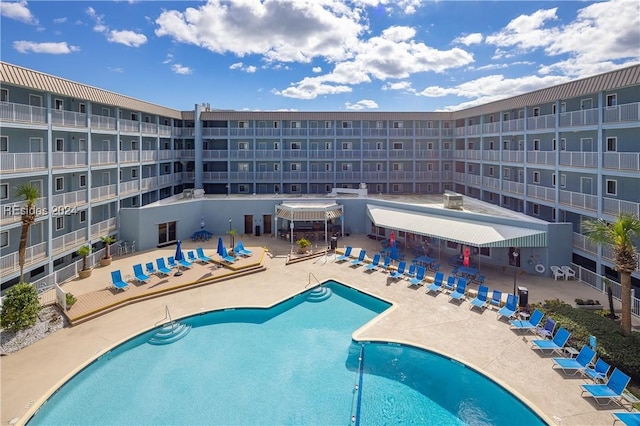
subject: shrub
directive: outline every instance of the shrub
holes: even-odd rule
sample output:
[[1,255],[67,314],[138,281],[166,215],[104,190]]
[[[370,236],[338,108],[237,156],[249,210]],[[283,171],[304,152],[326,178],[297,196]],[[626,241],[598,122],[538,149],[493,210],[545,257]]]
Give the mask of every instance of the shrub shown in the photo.
[[76,303],[77,299],[72,293],[66,293],[65,295],[66,303],[67,307],[71,307],[72,305]]
[[311,246],[312,245],[310,241],[304,238],[302,238],[298,240],[296,242],[300,249],[305,249]]
[[2,310],[0,314],[0,325],[4,328],[18,331],[35,325],[37,318],[37,314],[40,309],[37,291],[33,286],[27,283],[20,283],[11,287],[6,293],[6,297],[3,303]]
[[623,336],[619,325],[610,319],[591,311],[574,308],[570,305],[556,299],[557,300],[546,300],[542,306],[535,306],[557,321],[557,327],[565,327],[571,332],[570,345],[579,348],[588,343],[589,335],[596,336],[597,342],[596,352],[598,356],[602,358],[613,367],[617,367],[630,376],[635,385],[640,385],[640,333],[634,332],[628,337]]

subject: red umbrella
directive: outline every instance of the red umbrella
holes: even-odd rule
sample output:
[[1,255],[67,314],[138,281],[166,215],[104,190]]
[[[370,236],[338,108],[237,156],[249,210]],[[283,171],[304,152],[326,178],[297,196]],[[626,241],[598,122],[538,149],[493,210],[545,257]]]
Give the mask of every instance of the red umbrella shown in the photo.
[[470,263],[470,251],[469,247],[465,247],[463,254],[463,264],[465,267],[469,267]]
[[393,246],[393,245],[395,242],[395,232],[393,231],[391,231],[389,243],[389,246]]

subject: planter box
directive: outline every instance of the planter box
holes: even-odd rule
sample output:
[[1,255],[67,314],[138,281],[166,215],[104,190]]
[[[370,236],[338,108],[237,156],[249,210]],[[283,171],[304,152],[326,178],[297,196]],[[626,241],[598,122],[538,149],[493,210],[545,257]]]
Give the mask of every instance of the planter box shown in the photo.
[[578,309],[591,310],[604,310],[604,306],[600,304],[594,304],[590,305],[576,305],[577,310]]

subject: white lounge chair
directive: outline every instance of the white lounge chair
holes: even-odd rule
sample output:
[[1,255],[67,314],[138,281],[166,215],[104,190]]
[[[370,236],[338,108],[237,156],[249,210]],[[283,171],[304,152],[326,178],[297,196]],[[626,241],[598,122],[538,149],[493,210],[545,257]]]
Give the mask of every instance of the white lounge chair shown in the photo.
[[562,265],[561,269],[564,275],[564,280],[573,279],[575,280],[576,276],[576,272],[569,266],[565,266],[567,265],[563,266]]
[[558,266],[552,265],[554,266],[550,266],[550,268],[553,274],[554,280],[556,280],[559,278],[564,279],[565,277],[565,275],[562,269]]

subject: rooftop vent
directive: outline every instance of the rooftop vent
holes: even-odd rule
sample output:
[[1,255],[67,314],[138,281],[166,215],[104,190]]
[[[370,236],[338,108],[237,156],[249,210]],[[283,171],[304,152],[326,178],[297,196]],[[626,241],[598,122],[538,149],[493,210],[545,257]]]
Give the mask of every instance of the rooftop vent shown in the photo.
[[462,210],[463,206],[463,196],[459,194],[446,193],[445,195],[444,193],[444,207],[449,209],[453,209]]

